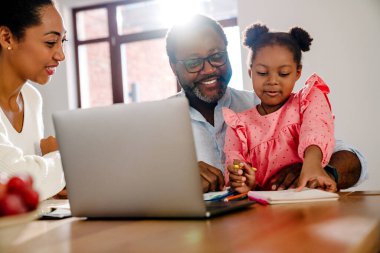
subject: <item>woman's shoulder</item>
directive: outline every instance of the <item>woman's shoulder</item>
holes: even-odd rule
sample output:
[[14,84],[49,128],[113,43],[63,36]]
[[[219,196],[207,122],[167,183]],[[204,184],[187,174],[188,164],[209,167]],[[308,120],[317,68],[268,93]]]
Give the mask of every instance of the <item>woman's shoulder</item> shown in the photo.
[[27,82],[23,87],[21,91],[22,94],[24,99],[26,100],[29,105],[34,106],[42,106],[42,97],[39,91],[31,84]]

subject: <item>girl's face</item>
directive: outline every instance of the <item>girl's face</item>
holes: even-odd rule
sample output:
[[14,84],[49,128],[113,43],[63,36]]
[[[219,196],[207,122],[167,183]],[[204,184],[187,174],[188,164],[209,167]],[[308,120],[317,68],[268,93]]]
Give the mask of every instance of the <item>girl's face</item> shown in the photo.
[[24,37],[19,40],[12,37],[10,45],[12,49],[8,51],[9,53],[9,62],[15,76],[22,82],[29,80],[40,84],[44,84],[48,82],[50,78],[55,72],[60,62],[64,60],[65,56],[63,50],[63,43],[66,39],[66,33],[61,16],[53,5],[47,5],[40,10],[41,24],[26,29]]
[[293,53],[284,46],[278,45],[269,45],[271,46],[266,46],[258,50],[255,57],[252,62],[252,66],[248,71],[252,81],[254,91],[261,100],[261,101],[268,113],[273,112],[280,108],[289,97],[292,92],[296,82],[299,78],[301,74],[301,67],[297,68],[297,65],[293,58]]

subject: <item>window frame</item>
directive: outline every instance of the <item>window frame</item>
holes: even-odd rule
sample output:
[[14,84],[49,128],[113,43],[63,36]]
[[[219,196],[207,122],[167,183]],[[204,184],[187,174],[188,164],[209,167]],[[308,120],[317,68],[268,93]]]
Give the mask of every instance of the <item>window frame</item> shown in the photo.
[[[72,9],[73,29],[74,34],[75,62],[77,89],[77,100],[78,108],[82,108],[81,97],[80,70],[79,69],[79,47],[82,45],[88,45],[96,43],[105,42],[109,42],[110,55],[111,83],[113,100],[113,104],[118,103],[124,103],[123,81],[122,72],[122,62],[120,46],[123,44],[147,40],[165,38],[168,29],[160,29],[137,33],[122,35],[118,35],[116,13],[117,7],[121,5],[132,4],[144,2],[150,2],[156,0],[128,0],[126,1],[119,1],[110,3],[98,4],[80,7]],[[107,9],[108,27],[109,33],[107,37],[87,40],[78,40],[77,19],[76,17],[79,12],[95,9]],[[230,19],[218,20],[224,28],[225,27],[237,26],[237,18],[235,17]],[[176,83],[178,92],[180,88]]]

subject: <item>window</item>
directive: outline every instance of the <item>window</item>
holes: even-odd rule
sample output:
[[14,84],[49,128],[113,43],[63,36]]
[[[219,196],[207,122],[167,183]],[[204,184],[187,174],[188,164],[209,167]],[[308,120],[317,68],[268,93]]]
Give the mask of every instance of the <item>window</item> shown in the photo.
[[242,89],[240,47],[240,34],[236,19],[236,1],[226,0],[186,0],[178,1],[162,0],[158,1],[148,0],[143,1],[132,0],[77,8],[73,12],[77,69],[78,94],[78,105],[83,108],[108,105],[115,103],[126,103],[138,101],[145,101],[163,99],[173,95],[179,91],[175,77],[170,68],[165,48],[165,37],[167,29],[171,26],[172,19],[177,19],[172,14],[182,17],[181,10],[204,13],[218,19],[224,26],[229,42],[228,50],[231,63],[233,67],[233,75],[229,86]]

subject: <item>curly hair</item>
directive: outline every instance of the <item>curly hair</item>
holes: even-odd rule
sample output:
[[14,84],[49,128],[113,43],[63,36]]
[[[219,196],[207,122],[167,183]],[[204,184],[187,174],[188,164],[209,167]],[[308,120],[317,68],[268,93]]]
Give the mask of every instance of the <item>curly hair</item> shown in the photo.
[[254,23],[246,28],[243,34],[243,45],[249,48],[248,65],[251,66],[254,59],[258,50],[266,46],[273,45],[279,45],[287,47],[293,55],[295,61],[297,65],[297,67],[301,67],[302,52],[310,51],[310,46],[313,39],[310,36],[308,32],[303,29],[299,27],[292,27],[288,33],[284,32],[270,32],[267,26],[260,23]]

